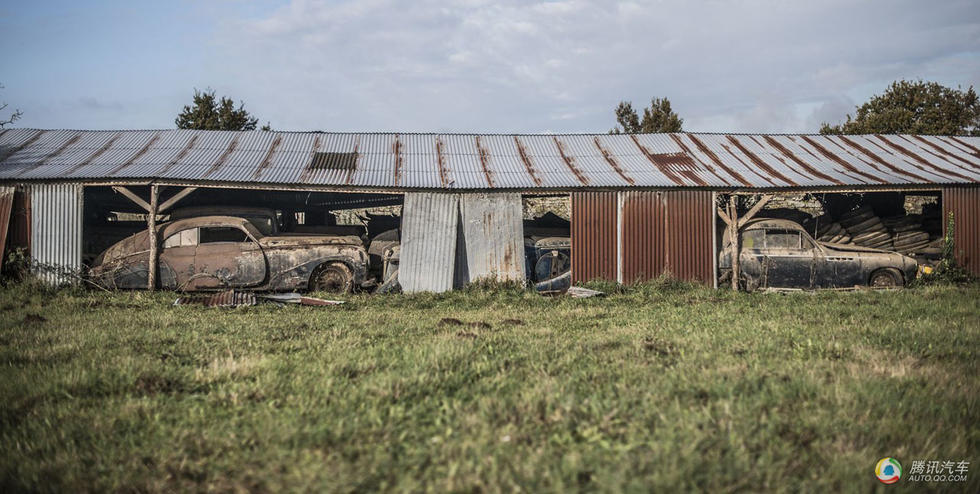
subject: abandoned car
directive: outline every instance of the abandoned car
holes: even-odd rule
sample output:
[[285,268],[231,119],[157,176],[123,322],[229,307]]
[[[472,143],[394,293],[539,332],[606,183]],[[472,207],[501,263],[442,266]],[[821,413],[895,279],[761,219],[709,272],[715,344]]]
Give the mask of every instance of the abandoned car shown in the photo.
[[[898,253],[871,248],[814,241],[800,224],[782,219],[760,218],[747,222],[740,232],[739,270],[741,282],[747,290],[770,288],[798,288],[807,289],[863,286],[882,287],[901,287],[915,278],[918,268],[917,262],[912,258]],[[719,267],[722,274],[722,280],[731,279],[731,252],[727,232],[724,236],[726,242],[719,257]]]
[[[159,283],[162,288],[185,290],[208,290],[233,288],[276,291],[315,290],[339,293],[370,285],[374,281],[366,279],[369,263],[368,255],[359,237],[340,235],[264,235],[249,219],[231,216],[205,216],[176,220],[157,226],[158,238],[161,243],[159,259]],[[149,250],[149,232],[141,231],[117,243],[98,256],[89,272],[96,282],[108,287],[130,289],[145,288],[148,282]]]

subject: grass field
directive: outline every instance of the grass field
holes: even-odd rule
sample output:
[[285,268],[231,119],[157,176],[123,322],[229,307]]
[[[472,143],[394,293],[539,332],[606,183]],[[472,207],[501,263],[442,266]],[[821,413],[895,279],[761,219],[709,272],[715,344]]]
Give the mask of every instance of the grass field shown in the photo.
[[[483,491],[646,490],[781,491],[957,490],[977,492],[980,487],[980,368],[980,287],[928,287],[896,292],[792,294],[740,294],[659,282],[600,299],[548,299],[516,290],[411,296],[352,296],[346,306],[322,308],[261,306],[228,310],[171,306],[174,294],[50,292],[22,286],[0,290],[0,491],[365,491],[382,490]],[[967,483],[880,485],[872,472],[877,459],[897,457],[907,469],[913,459],[971,461]]]

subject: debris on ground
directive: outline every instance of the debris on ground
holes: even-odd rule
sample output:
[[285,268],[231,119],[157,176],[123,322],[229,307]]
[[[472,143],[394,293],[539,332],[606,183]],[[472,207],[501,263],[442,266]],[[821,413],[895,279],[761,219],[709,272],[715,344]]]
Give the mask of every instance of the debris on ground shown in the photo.
[[257,294],[250,292],[242,292],[234,290],[229,290],[222,292],[204,295],[183,296],[176,299],[173,305],[200,305],[208,307],[231,307],[254,306],[263,302],[269,302],[283,304],[294,304],[310,306],[327,306],[344,304],[343,301],[328,300],[305,296],[298,293],[264,294]]
[[587,298],[606,295],[605,293],[600,291],[579,287],[569,287],[566,292],[566,294],[572,297],[577,298]]

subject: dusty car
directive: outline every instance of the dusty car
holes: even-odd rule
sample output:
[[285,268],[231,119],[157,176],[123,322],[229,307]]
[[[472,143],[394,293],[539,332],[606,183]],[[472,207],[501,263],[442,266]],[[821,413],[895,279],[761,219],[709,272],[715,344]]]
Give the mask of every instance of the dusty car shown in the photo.
[[[159,283],[162,288],[188,290],[205,290],[233,288],[276,291],[299,290],[318,290],[334,292],[348,292],[356,287],[368,285],[372,280],[366,280],[369,260],[361,239],[355,236],[327,235],[264,235],[249,219],[230,216],[205,216],[172,221],[158,226],[158,237],[161,243],[159,262]],[[113,245],[96,259],[90,271],[92,278],[103,286],[128,289],[145,288],[147,284],[149,253],[149,234],[144,230]]]
[[[760,218],[747,222],[740,232],[740,248],[739,263],[740,277],[746,289],[751,290],[762,288],[832,288],[861,286],[884,287],[900,287],[914,279],[918,270],[917,262],[912,258],[893,252],[870,248],[815,241],[798,223],[782,219]],[[725,244],[719,257],[719,267],[723,279],[731,279],[731,259],[729,246]]]

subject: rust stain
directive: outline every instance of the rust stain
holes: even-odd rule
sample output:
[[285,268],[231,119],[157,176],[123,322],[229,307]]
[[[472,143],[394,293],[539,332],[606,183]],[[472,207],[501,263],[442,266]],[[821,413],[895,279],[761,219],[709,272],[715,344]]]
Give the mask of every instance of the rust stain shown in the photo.
[[275,151],[281,143],[282,139],[281,135],[277,135],[271,145],[260,164],[256,170],[253,175],[253,179],[258,179],[266,168],[270,165],[272,157]]
[[894,143],[888,140],[881,135],[875,135],[876,138],[905,156],[925,166],[933,169],[938,174],[952,176],[970,182],[978,182],[974,179],[950,170],[945,170],[937,166],[906,148],[896,143]]
[[[744,186],[750,187],[753,185],[746,180],[743,176],[723,163],[714,152],[709,149],[705,144],[693,135],[687,135],[693,141],[700,151],[707,155],[715,164]],[[693,158],[694,155],[692,151],[677,134],[670,134],[670,136],[681,149]],[[729,186],[731,184],[719,175],[712,167],[705,163],[704,167],[710,171],[724,183]]]
[[475,136],[475,141],[482,169],[488,184],[491,188],[495,187],[492,176],[492,172],[489,167],[489,152],[483,147],[479,136]]
[[834,178],[819,171],[798,157],[771,136],[763,136],[764,140],[770,145],[775,148],[781,153],[792,161],[800,166],[809,173],[815,176],[838,185],[844,185],[842,182]]
[[578,168],[574,165],[572,157],[568,156],[565,152],[563,144],[558,140],[557,136],[553,136],[553,139],[557,147],[561,157],[567,166],[577,178],[579,182],[585,185],[590,184],[588,180]]
[[635,181],[630,177],[626,175],[613,156],[605,149],[601,145],[597,136],[593,138],[593,140],[596,146],[607,162],[629,185],[635,185]]
[[176,157],[164,166],[161,170],[157,172],[158,175],[163,174],[177,164],[181,159],[187,155],[194,145],[199,136],[198,134],[194,134],[185,146],[181,150]]
[[[975,169],[980,169],[980,166],[962,157],[950,152],[942,147],[937,145],[918,135],[912,135],[911,137],[924,144],[930,147],[948,159],[949,158],[955,159],[968,165]],[[909,140],[903,136],[899,136],[904,139]]]
[[13,147],[6,153],[0,156],[0,162],[5,160],[14,154],[37,141],[47,131],[41,130],[19,145]]
[[525,148],[516,135],[514,139],[520,158],[526,169],[536,186],[542,186],[542,181],[538,176],[530,158],[527,153]]
[[444,188],[448,186],[447,175],[445,164],[445,160],[443,150],[443,145],[442,141],[438,135],[435,139],[438,168],[441,186]]
[[299,179],[300,183],[306,183],[312,175],[313,171],[312,167],[315,160],[316,155],[319,150],[319,148],[321,137],[320,135],[316,135],[314,139],[313,148],[310,156],[310,162],[305,166],[303,171]]
[[80,163],[74,166],[64,173],[65,176],[70,175],[79,169],[91,163],[99,156],[109,149],[122,135],[122,132],[118,132],[100,148],[90,156]]
[[766,172],[791,186],[795,186],[799,185],[773,168],[758,156],[750,151],[733,136],[726,136],[727,140],[749,158],[750,161],[756,166],[766,171]]
[[393,150],[395,157],[394,182],[394,186],[398,186],[401,178],[403,157],[402,156],[402,148],[403,146],[397,133],[394,137]]
[[228,157],[237,147],[239,140],[239,135],[236,135],[229,144],[225,151],[220,155],[218,159],[204,175],[205,178],[210,176],[223,166]]
[[847,144],[851,147],[857,150],[875,162],[885,167],[894,172],[914,178],[920,181],[931,183],[932,181],[911,172],[906,171],[892,165],[878,156],[873,152],[862,146],[856,142],[844,136],[838,136],[841,141]]
[[28,172],[46,164],[46,162],[63,152],[67,148],[76,142],[81,138],[81,134],[78,134],[73,137],[64,143],[55,150],[47,155],[42,159],[30,166],[21,170],[16,176],[20,176]]
[[778,185],[770,177],[755,170],[747,163],[743,160],[728,146],[722,143],[718,144],[730,155],[743,166],[759,177],[766,182],[767,182],[771,185],[776,186]]
[[137,159],[145,154],[156,141],[158,141],[160,137],[160,132],[152,136],[143,147],[126,162],[113,169],[108,175],[112,176],[134,163]]
[[882,184],[887,183],[886,180],[871,174],[859,170],[842,158],[829,150],[822,145],[811,138],[806,136],[800,136],[803,140],[813,147],[826,158],[836,163],[852,173],[857,175]]
[[686,185],[670,168],[668,165],[672,164],[673,160],[667,160],[665,161],[661,158],[655,158],[654,154],[649,152],[645,147],[641,145],[635,135],[630,135],[630,137],[636,146],[651,163],[663,174],[674,183],[682,186]]
[[359,147],[360,137],[355,138],[354,151],[354,163],[348,172],[346,179],[346,184],[352,184],[354,174],[357,168],[358,163],[359,159]]
[[980,149],[969,144],[957,138],[958,137],[949,136],[949,139],[970,150],[968,154],[972,154],[973,156],[980,157]]

